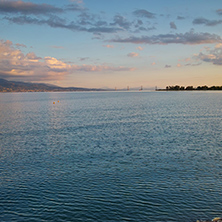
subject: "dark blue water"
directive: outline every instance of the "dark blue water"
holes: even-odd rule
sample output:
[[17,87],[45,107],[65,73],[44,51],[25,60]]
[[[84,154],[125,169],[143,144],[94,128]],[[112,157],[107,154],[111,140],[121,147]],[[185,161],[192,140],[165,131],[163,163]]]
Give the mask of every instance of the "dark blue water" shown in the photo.
[[12,93],[0,94],[0,221],[140,221],[162,222],[169,221],[191,222],[200,219],[211,219],[217,216],[222,216],[222,107],[222,93],[217,92],[83,92],[81,93]]

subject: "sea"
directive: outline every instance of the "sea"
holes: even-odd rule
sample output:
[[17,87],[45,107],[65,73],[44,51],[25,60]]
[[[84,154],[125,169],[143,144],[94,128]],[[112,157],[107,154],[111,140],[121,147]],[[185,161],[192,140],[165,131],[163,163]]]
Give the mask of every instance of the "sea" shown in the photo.
[[0,93],[0,221],[45,222],[51,221],[56,222],[130,222],[195,222],[199,219],[205,220],[217,217],[222,217],[222,92],[214,91],[191,91],[187,92],[159,91],[136,91],[116,92],[54,92]]

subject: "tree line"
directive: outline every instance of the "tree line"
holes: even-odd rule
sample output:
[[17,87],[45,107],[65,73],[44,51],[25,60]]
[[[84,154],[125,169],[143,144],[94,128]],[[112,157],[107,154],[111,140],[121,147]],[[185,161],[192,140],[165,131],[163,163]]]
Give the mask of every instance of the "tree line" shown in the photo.
[[187,90],[222,90],[222,86],[213,86],[209,87],[205,85],[204,86],[192,87],[194,86],[189,86],[183,87],[185,86],[174,85],[176,86],[166,86],[166,90],[169,91],[177,91],[182,90],[180,91]]

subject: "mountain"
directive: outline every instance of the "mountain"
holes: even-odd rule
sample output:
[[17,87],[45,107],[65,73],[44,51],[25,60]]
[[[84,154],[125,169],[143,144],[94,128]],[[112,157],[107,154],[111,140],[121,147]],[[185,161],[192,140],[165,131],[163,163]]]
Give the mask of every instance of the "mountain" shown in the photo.
[[61,87],[53,85],[41,83],[31,83],[23,82],[9,81],[4,79],[0,79],[0,92],[46,92],[69,91],[105,91],[102,89],[87,88],[73,87]]

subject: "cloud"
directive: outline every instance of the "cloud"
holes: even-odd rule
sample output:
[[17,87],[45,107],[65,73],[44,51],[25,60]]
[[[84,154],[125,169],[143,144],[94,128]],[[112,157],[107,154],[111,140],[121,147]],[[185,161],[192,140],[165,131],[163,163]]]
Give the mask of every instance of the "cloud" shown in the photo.
[[136,21],[135,26],[135,27],[139,27],[139,26],[143,25],[143,21],[139,19],[139,20]]
[[72,65],[71,70],[72,71],[90,72],[97,72],[112,71],[112,72],[115,71],[134,71],[135,69],[134,67],[130,68],[122,66],[115,67],[111,66],[101,65],[85,65],[85,64],[80,66],[78,65]]
[[143,9],[138,9],[140,10],[136,10],[132,13],[136,16],[139,17],[147,18],[150,19],[155,18],[155,14]]
[[202,53],[202,52],[195,56],[195,58],[205,62],[211,63],[215,65],[222,65],[222,50],[221,43],[220,45],[216,45],[214,49],[209,51],[206,52],[208,53]]
[[64,12],[66,10],[71,11],[75,11],[79,12],[77,11],[82,12],[87,11],[87,9],[79,5],[81,2],[76,2],[79,4],[70,4],[66,6],[65,5],[65,9]]
[[[65,20],[60,18],[56,16],[51,16],[51,17],[47,19],[43,19],[33,18],[29,16],[19,16],[15,17],[5,17],[3,18],[14,23],[22,25],[25,24],[32,24],[41,25],[45,25],[45,24],[55,28],[56,27],[64,28],[68,28],[68,27],[65,23],[66,22]],[[70,28],[71,28],[71,26],[69,27]]]
[[149,31],[157,29],[153,26],[151,27],[147,27],[142,20],[138,19],[139,20],[135,20],[132,22],[132,26],[136,29],[132,31],[135,33],[137,33],[143,31]]
[[[91,24],[95,23],[96,16],[89,13],[90,12],[85,11],[83,12],[82,13],[78,15],[79,20],[77,22],[78,24],[84,26],[89,25],[93,25]],[[99,24],[99,25],[97,24],[98,26],[102,26]],[[106,25],[106,22],[105,23]]]
[[80,58],[80,61],[84,61],[89,59],[89,57],[84,57]]
[[138,53],[134,52],[130,53],[126,56],[131,57],[138,57],[140,55]]
[[110,48],[114,48],[114,46],[112,45],[103,45],[103,47]]
[[21,47],[27,48],[27,46],[26,45],[17,43],[16,45],[18,48]]
[[189,64],[185,64],[185,66],[198,66],[202,64],[203,63],[195,63],[197,64],[187,63]]
[[45,57],[44,60],[44,62],[46,65],[50,70],[50,71],[57,72],[66,72],[71,69],[72,66],[56,59],[57,58],[51,57]]
[[222,43],[217,43],[219,44],[216,44],[215,48],[220,49],[218,48],[222,48]]
[[[0,12],[7,14],[2,18],[19,25],[29,24],[40,25],[47,25],[53,28],[60,28],[67,29],[73,31],[77,31],[95,33],[115,33],[118,31],[123,30],[123,28],[128,28],[131,24],[127,22],[120,16],[115,18],[115,25],[111,25],[104,21],[103,21],[96,15],[89,13],[87,9],[78,4],[74,3],[67,5],[62,8],[60,8],[47,4],[35,4],[30,2],[18,1],[11,2],[11,1],[0,0]],[[59,17],[59,15],[68,11],[75,11],[80,12],[76,20],[69,22],[66,19]],[[10,14],[14,14],[13,16]]]
[[170,22],[170,28],[173,29],[177,29],[177,27],[174,22]]
[[136,48],[141,51],[143,50],[143,47],[139,46]]
[[199,25],[203,24],[207,26],[215,26],[221,24],[222,24],[222,20],[210,20],[203,18],[197,18],[193,20],[193,24],[195,25]]
[[15,77],[24,78],[30,80],[46,80],[61,79],[65,75],[66,75],[68,70],[70,66],[60,61],[50,57],[43,58],[36,56],[34,52],[32,52],[25,54],[20,50],[15,48],[11,41],[6,41],[0,40],[0,77]]
[[92,24],[92,27],[87,28],[85,25],[82,25],[78,23],[73,22],[67,23],[65,19],[61,19],[60,17],[56,16],[50,16],[49,18],[45,19],[33,18],[29,16],[20,16],[16,17],[5,17],[3,18],[9,21],[20,25],[27,24],[43,25],[47,25],[53,28],[60,28],[67,29],[73,31],[78,31],[94,33],[115,33],[122,29],[114,27],[110,27],[98,26]]
[[177,20],[184,20],[186,18],[182,16],[177,16]]
[[150,36],[146,36],[138,37],[132,36],[128,38],[118,38],[110,40],[112,42],[126,43],[141,44],[152,44],[150,45],[156,44],[160,45],[173,44],[182,44],[195,45],[200,44],[217,43],[221,43],[222,41],[221,37],[219,35],[207,33],[194,33],[194,31],[190,31],[183,34],[184,33],[176,34],[163,34]]
[[76,1],[75,2],[77,3],[73,3],[68,5],[63,8],[56,7],[52,5],[46,4],[36,4],[31,2],[17,1],[10,1],[0,0],[0,12],[5,13],[18,13],[26,15],[45,15],[54,14],[63,13],[66,11],[78,11],[83,12],[87,9],[78,4],[82,2]]
[[36,56],[34,52],[31,52],[27,54],[26,57],[29,61],[38,61],[42,59],[41,57]]
[[64,79],[68,75],[74,74],[77,72],[103,72],[108,71],[106,72],[125,71],[133,71],[136,69],[132,67],[128,67],[118,66],[119,67],[104,65],[93,65],[89,64],[79,65],[76,64],[72,65],[66,63],[53,57],[47,56],[43,58],[39,57],[33,52],[25,54],[20,50],[15,48],[12,42],[8,40],[6,41],[0,40],[0,77],[3,78],[12,78],[10,77],[22,79],[30,81],[47,81]]
[[84,31],[94,33],[115,33],[121,30],[121,29],[113,27],[94,27],[90,28],[86,29],[88,28],[79,28],[78,31]]
[[[61,28],[66,29],[71,31],[86,32],[92,33],[98,35],[102,33],[116,33],[120,31],[134,32],[147,31],[155,29],[155,27],[145,27],[144,22],[140,19],[130,21],[121,15],[115,15],[112,22],[107,22],[106,20],[102,20],[99,15],[91,14],[88,9],[84,7],[76,1],[62,7],[57,7],[52,5],[46,4],[38,4],[30,2],[20,1],[12,1],[0,0],[0,12],[5,16],[1,19],[7,20],[10,22],[21,25],[29,24],[40,25],[46,25],[52,28]],[[137,17],[150,18],[155,18],[154,14],[142,9],[134,11],[134,13]],[[61,15],[65,15],[68,11],[77,12],[76,19],[72,21],[68,21],[65,17],[61,17]]]
[[19,13],[28,15],[33,14],[38,15],[42,14],[59,13],[63,12],[63,9],[55,7],[51,5],[47,4],[35,4],[31,2],[17,1],[9,1],[1,0],[0,3],[0,12],[5,13]]
[[111,25],[117,25],[122,28],[127,29],[129,29],[131,27],[132,23],[127,21],[125,17],[124,19],[124,17],[120,15],[116,15],[114,18],[114,23],[111,23]]
[[216,10],[216,11],[218,15],[222,15],[222,9],[220,9]]
[[75,2],[79,4],[82,4],[83,2],[83,0],[70,0],[71,2]]

